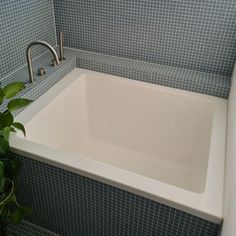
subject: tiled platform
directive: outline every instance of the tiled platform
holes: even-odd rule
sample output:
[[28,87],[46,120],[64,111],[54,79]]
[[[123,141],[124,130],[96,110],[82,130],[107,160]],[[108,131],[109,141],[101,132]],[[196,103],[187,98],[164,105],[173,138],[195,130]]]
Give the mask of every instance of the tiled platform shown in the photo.
[[[231,78],[229,77],[218,75],[183,69],[151,63],[144,62],[113,56],[79,50],[71,49],[66,48],[65,53],[66,60],[62,61],[58,67],[53,67],[49,64],[53,56],[48,52],[33,62],[35,71],[40,67],[44,67],[46,71],[46,75],[41,77],[35,75],[35,84],[26,84],[26,88],[23,93],[32,99],[35,99],[48,89],[57,81],[77,66],[81,68],[98,71],[128,78],[157,84],[177,88],[224,98],[228,98],[231,84]],[[2,85],[15,81],[21,81],[28,82],[29,79],[27,67],[26,66],[2,80]]]
[[228,98],[231,82],[231,78],[229,77],[218,75],[189,70],[173,67],[157,64],[144,62],[113,56],[77,50],[77,67],[88,69],[111,74],[121,76],[128,78],[162,85],[191,91],[210,95],[224,98]]

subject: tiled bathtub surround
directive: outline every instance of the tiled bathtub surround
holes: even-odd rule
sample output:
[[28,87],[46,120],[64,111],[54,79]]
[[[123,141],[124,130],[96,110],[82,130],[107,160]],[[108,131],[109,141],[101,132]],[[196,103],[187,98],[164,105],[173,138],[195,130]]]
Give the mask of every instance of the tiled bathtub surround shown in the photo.
[[[19,178],[21,186],[18,191],[20,199],[22,203],[33,207],[34,213],[28,220],[35,224],[61,235],[69,235],[73,236],[82,235],[125,235],[130,236],[135,235],[156,235],[160,236],[165,235],[200,235],[217,235],[220,226],[192,215],[153,201],[144,198],[111,186],[45,164],[22,157],[18,157],[24,159],[24,166]],[[51,67],[49,64],[50,53],[45,54],[34,62],[35,68],[43,63],[46,69],[47,73],[45,77],[36,77],[36,82],[33,84],[27,84],[27,88],[22,92],[21,96],[35,100],[46,91],[62,77],[76,66],[76,56],[77,58],[77,65],[81,65],[96,70],[106,70],[111,73],[129,73],[127,77],[131,76],[135,79],[146,80],[155,83],[159,76],[152,76],[156,68],[159,68],[160,72],[171,75],[173,71],[166,71],[166,68],[153,67],[150,63],[138,62],[121,58],[86,52],[79,50],[74,50],[66,49],[65,52],[66,61],[61,62],[58,67]],[[27,66],[5,79],[3,84],[24,78],[28,82]],[[21,229],[24,231],[27,227],[32,228],[27,224]]]
[[19,156],[16,157],[24,160],[24,164],[19,179],[18,197],[20,202],[25,205],[32,206],[33,213],[29,220],[33,223],[45,228],[60,235],[79,236],[77,235],[87,236],[95,235],[108,236],[114,235],[141,236],[149,235],[158,236],[185,236],[201,236],[205,235],[210,236],[216,236],[220,226],[184,212],[139,196],[94,180],[33,160]]
[[[2,87],[9,83],[16,81],[21,81],[26,82],[26,87],[23,91],[19,93],[18,97],[25,97],[29,99],[35,100],[44,93],[58,81],[62,78],[68,73],[76,67],[76,54],[74,50],[67,49],[65,52],[66,61],[61,61],[57,67],[52,67],[50,64],[51,52],[45,54],[33,62],[33,68],[37,68],[43,65],[46,71],[46,76],[39,76],[35,75],[35,83],[28,83],[29,80],[28,69],[26,66],[17,71],[6,78],[2,82]],[[5,108],[6,104],[2,104],[0,107],[0,111]]]
[[191,91],[220,97],[227,98],[230,90],[231,81],[230,77],[189,70],[157,64],[144,62],[112,56],[96,53],[89,52],[80,50],[77,50],[77,67],[101,72],[111,74],[128,78],[157,84]]
[[[57,74],[64,75],[74,68],[76,66],[82,68],[120,76],[128,78],[157,84],[201,93],[224,98],[227,98],[229,93],[231,82],[230,77],[194,71],[156,64],[144,62],[112,56],[79,50],[65,48],[66,60],[62,61],[58,67],[53,67],[49,64],[52,56],[50,52],[45,54],[33,62],[33,67],[35,71],[40,67],[44,67],[46,71],[46,76],[40,77],[35,75],[36,82],[32,85],[27,84],[24,93],[29,92],[31,99],[34,99],[40,95],[48,89],[54,84],[52,77],[57,77]],[[27,67],[24,67],[7,77],[2,82],[2,86],[14,81],[21,81],[28,82],[29,79]],[[44,80],[44,90],[38,90],[37,84]],[[71,65],[70,60],[74,60]],[[70,70],[67,69],[69,65]]]
[[[61,30],[65,32],[65,44],[76,49],[77,61],[77,66],[88,69],[95,70],[125,77],[207,94],[227,98],[231,84],[230,76],[236,55],[235,47],[236,43],[235,31],[236,17],[236,2],[231,0],[205,1],[182,0],[156,1],[152,0],[142,1],[126,1],[122,0],[116,1],[54,0],[57,32]],[[3,78],[7,83],[14,80],[24,80],[28,78],[27,73],[22,74],[22,69],[10,76],[7,76],[26,63],[25,49],[28,43],[33,40],[44,40],[55,46],[56,42],[55,32],[53,0],[31,1],[21,0],[17,1],[11,0],[1,0],[0,5],[1,29],[0,82]],[[36,58],[46,50],[42,47],[33,49],[33,58]],[[201,70],[200,73],[189,69]]]
[[[38,97],[62,77],[76,66],[131,78],[199,92],[227,98],[230,86],[230,76],[236,55],[235,46],[236,2],[232,0],[204,1],[158,1],[150,0],[132,1],[54,0],[56,16],[57,30],[65,32],[66,46],[93,51],[70,50],[66,60],[56,69],[46,65],[47,74],[32,86],[28,85],[22,95],[34,99]],[[19,194],[21,202],[34,207],[34,213],[29,220],[61,235],[97,235],[173,235],[210,235],[216,235],[219,229],[218,225],[183,212],[93,180],[38,162],[25,158],[25,163],[21,175],[21,186]],[[19,0],[1,0],[0,5],[1,35],[0,80],[5,77],[4,84],[18,80],[28,81],[28,74],[26,66],[10,76],[6,77],[10,73],[25,63],[25,47],[31,40],[44,40],[55,46],[55,32],[53,18],[53,6],[51,0],[33,1]],[[37,66],[48,63],[48,53],[35,62]],[[161,64],[207,72],[216,74],[204,73],[160,65]],[[35,57],[46,51],[41,49],[35,50]],[[146,62],[132,60],[142,60]],[[92,53],[99,52],[104,54]],[[120,58],[126,57],[131,59]]]
[[[26,48],[29,43],[34,40],[41,40],[46,41],[52,45],[56,45],[56,40],[54,23],[53,0],[29,0],[0,0],[0,51],[1,49],[0,58],[0,79],[6,76],[26,63]],[[33,50],[34,58],[39,55],[46,51],[41,47]]]
[[228,76],[231,76],[236,56],[236,0],[176,0],[140,0],[136,1],[132,0],[102,0],[98,1],[92,0],[54,0],[56,23],[57,31],[65,31],[65,43],[68,47],[117,56],[171,66]]

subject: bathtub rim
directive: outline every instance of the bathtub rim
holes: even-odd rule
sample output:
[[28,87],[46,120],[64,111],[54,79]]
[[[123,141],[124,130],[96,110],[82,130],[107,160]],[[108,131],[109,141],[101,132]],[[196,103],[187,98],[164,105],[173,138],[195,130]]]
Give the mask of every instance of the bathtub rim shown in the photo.
[[[38,161],[58,167],[74,173],[88,177],[96,180],[122,189],[175,208],[218,224],[222,222],[223,189],[224,181],[224,170],[226,123],[226,118],[227,100],[220,98],[172,88],[128,79],[116,76],[109,75],[109,78],[115,77],[117,79],[121,79],[129,83],[136,83],[147,86],[157,86],[161,90],[188,96],[196,96],[200,98],[209,100],[216,103],[216,110],[214,115],[209,160],[206,183],[206,187],[204,193],[196,193],[185,190],[178,187],[137,174],[103,163],[75,154],[55,149],[21,138],[16,135],[12,135],[10,142],[11,150],[16,153]],[[81,76],[86,75],[98,75],[107,76],[107,74],[76,68],[58,82],[42,96],[36,100],[20,114],[16,116],[16,120],[25,124],[34,116],[50,101],[73,82]],[[216,169],[219,174],[215,175]],[[217,123],[219,127],[216,129]]]

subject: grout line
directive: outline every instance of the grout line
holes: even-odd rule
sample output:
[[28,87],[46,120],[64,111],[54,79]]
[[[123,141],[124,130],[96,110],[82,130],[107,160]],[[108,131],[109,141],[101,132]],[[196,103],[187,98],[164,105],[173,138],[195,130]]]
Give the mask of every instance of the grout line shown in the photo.
[[52,2],[53,15],[54,29],[56,44],[56,46],[58,46],[57,39],[57,30],[56,26],[55,11],[54,0],[51,0]]
[[[10,76],[12,75],[23,68],[27,66],[27,63],[25,63],[19,67],[15,70],[10,73],[4,77],[0,79],[0,82],[5,80],[6,79]],[[48,51],[47,51],[44,53],[39,55],[33,59],[32,60],[33,63],[36,59],[37,60],[44,55],[48,53]]]
[[162,64],[151,62],[139,60],[128,58],[123,57],[119,56],[112,55],[101,53],[91,51],[80,49],[68,47],[63,47],[65,48],[73,50],[80,51],[87,53],[95,54],[99,55],[108,56],[110,57],[122,59],[129,60],[140,63],[152,65],[157,65],[163,66],[167,68],[171,68],[178,69],[183,71],[197,73],[207,75],[212,75],[219,76],[226,79],[230,79],[232,77],[223,75],[211,73],[200,71],[194,70],[183,68],[173,66]]

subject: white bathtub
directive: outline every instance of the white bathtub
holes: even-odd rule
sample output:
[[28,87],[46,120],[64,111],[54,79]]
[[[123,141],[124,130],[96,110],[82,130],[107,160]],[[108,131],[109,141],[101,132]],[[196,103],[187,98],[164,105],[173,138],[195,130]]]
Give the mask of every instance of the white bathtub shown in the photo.
[[87,176],[182,210],[219,224],[222,219],[222,213],[226,120],[226,100],[209,96],[131,80],[81,69],[75,69],[65,77],[15,118],[26,125],[27,136],[25,140],[19,134],[12,137],[11,146],[15,152],[34,159],[45,162],[70,171]]

